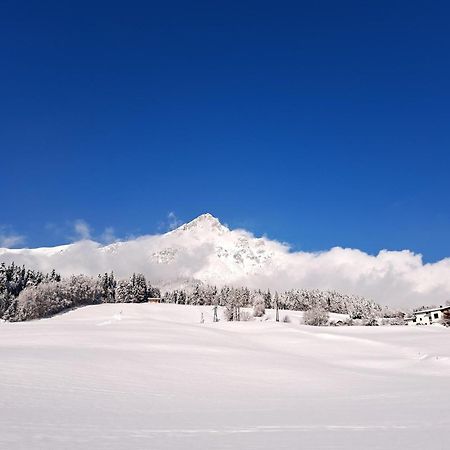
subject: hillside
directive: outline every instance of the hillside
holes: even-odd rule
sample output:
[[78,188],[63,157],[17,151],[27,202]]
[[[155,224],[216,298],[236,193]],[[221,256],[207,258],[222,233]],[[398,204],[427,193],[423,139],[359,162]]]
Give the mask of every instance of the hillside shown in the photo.
[[[447,449],[446,431],[450,425],[450,406],[445,398],[450,370],[449,330],[442,327],[354,327],[328,328],[299,326],[300,313],[288,312],[293,322],[289,324],[266,321],[212,323],[212,309],[208,307],[150,304],[106,304],[82,308],[48,319],[22,323],[0,323],[0,396],[3,406],[0,418],[0,449],[97,449],[151,448],[160,450],[211,449],[291,449],[295,448],[334,449]],[[199,323],[202,312],[206,323]]]

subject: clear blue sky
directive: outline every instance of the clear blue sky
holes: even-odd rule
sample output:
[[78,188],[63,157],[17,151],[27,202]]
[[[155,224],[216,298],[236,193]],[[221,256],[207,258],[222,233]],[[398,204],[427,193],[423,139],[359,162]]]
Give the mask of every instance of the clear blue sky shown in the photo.
[[2,210],[0,220],[3,232],[24,234],[26,246],[51,245],[69,240],[71,223],[80,218],[90,223],[95,237],[110,225],[118,236],[158,232],[169,211],[186,221],[207,210],[229,224],[292,243],[296,249],[319,250],[337,245],[355,247],[374,254],[383,248],[420,251],[428,262],[450,255],[450,173],[450,54],[449,3],[404,1],[228,2],[134,2],[60,1],[0,3],[0,133]]

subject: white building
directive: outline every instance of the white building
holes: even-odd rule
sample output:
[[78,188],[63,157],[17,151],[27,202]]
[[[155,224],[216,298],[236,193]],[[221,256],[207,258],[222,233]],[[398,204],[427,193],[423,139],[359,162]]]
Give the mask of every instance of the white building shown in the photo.
[[439,306],[441,307],[432,308],[424,310],[414,312],[412,317],[409,317],[405,319],[409,325],[431,325],[436,323],[440,323],[445,311],[450,310],[450,306]]

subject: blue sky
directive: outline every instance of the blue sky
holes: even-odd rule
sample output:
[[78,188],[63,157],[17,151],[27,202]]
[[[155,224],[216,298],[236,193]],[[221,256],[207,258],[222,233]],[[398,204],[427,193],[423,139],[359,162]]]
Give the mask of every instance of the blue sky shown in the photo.
[[448,2],[244,2],[25,2],[2,2],[0,18],[0,49],[2,57],[0,76],[0,147],[2,166],[0,185],[4,200],[0,221],[0,237],[24,236],[15,245],[37,246],[64,243],[75,237],[74,224],[89,224],[91,235],[97,239],[111,226],[118,237],[165,231],[171,210],[182,222],[208,211],[228,224],[291,243],[295,249],[320,250],[339,245],[376,253],[381,249],[408,249],[422,253],[428,262],[450,255],[449,167],[450,39],[448,20],[450,9]]

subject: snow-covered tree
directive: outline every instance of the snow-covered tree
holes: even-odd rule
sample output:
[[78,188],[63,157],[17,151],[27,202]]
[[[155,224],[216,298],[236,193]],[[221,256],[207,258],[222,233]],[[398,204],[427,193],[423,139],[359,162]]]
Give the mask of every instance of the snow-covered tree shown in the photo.
[[115,301],[116,288],[117,284],[113,272],[109,273],[111,274],[106,273],[102,276],[99,275],[101,285],[102,293],[102,302],[109,303],[114,303]]
[[144,275],[140,274],[133,274],[130,279],[119,280],[117,284],[116,291],[116,302],[121,303],[138,303],[147,302],[148,300],[147,283]]
[[9,309],[8,316],[13,316],[16,304],[16,298],[20,293],[23,290],[28,287],[35,286],[43,282],[56,281],[60,280],[60,277],[54,270],[49,274],[44,275],[42,272],[29,269],[27,269],[23,266],[18,266],[13,263],[7,265],[4,263],[0,263],[0,318],[6,314]]
[[116,296],[115,298],[117,303],[129,303],[133,302],[133,287],[131,281],[127,279],[122,279],[117,282],[116,292]]
[[265,313],[265,300],[263,296],[260,292],[255,292],[253,295],[253,316],[256,317],[260,317],[264,315]]
[[133,275],[131,279],[132,291],[132,302],[142,303],[148,301],[147,289],[147,284],[145,276],[139,273]]
[[159,288],[153,286],[149,283],[148,282],[147,289],[147,294],[149,298],[159,298],[161,297],[161,293]]
[[82,275],[76,275],[60,281],[51,281],[34,286],[30,286],[21,291],[17,299],[14,313],[9,313],[8,320],[15,321],[21,321],[51,316],[66,309],[84,305],[100,303],[102,298],[101,286],[98,280]]
[[265,307],[267,308],[271,308],[272,306],[272,296],[270,290],[268,290],[267,293],[264,294],[265,303]]
[[321,326],[328,324],[329,314],[322,306],[316,306],[305,312],[303,320],[306,325]]

